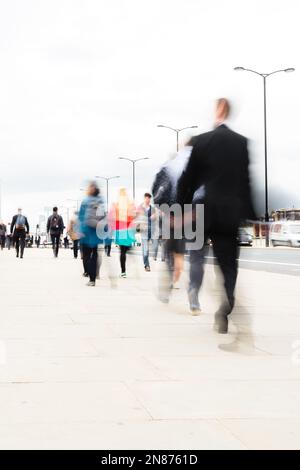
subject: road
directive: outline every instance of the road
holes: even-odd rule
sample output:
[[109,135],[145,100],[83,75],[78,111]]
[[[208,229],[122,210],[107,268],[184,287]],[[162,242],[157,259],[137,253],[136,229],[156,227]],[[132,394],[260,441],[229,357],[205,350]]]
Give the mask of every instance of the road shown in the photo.
[[[300,276],[300,249],[294,248],[265,248],[245,247],[241,247],[239,262],[240,267],[243,268],[258,271],[270,272],[274,273],[291,275],[296,276]],[[211,249],[207,257],[209,263],[213,261],[213,252]]]

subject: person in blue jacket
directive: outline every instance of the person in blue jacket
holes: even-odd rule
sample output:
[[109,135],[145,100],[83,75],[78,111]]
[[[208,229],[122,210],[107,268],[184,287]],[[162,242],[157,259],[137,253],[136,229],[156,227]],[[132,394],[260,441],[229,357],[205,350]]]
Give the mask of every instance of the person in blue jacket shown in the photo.
[[86,198],[82,201],[79,213],[80,235],[80,242],[82,249],[84,271],[83,276],[89,278],[88,286],[95,286],[97,273],[98,251],[98,245],[104,242],[97,236],[97,231],[100,222],[105,216],[103,200],[100,194],[100,190],[96,182],[93,181],[88,184]]

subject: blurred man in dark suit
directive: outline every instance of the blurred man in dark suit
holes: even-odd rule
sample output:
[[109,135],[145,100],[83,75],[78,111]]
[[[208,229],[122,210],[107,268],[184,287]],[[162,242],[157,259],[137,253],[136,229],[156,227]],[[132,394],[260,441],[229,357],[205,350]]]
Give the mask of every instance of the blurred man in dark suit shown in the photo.
[[10,228],[13,239],[15,243],[16,252],[16,256],[19,257],[19,252],[21,260],[23,258],[26,240],[26,235],[29,234],[29,224],[27,218],[22,214],[22,210],[20,207],[17,214],[13,216]]
[[[204,203],[204,225],[205,239],[211,239],[215,255],[224,278],[224,284],[226,295],[226,300],[215,314],[215,327],[219,333],[228,333],[228,317],[234,306],[234,292],[237,278],[238,266],[237,260],[238,256],[237,233],[241,220],[246,219],[255,220],[255,215],[252,204],[248,167],[249,163],[247,144],[247,139],[228,128],[225,122],[230,113],[230,104],[226,98],[217,99],[214,130],[195,137],[192,141],[193,148],[189,162],[178,183],[177,201],[181,204],[188,204],[192,203],[195,192],[200,186],[204,187],[203,199],[199,202]],[[203,277],[203,267],[205,248],[198,250],[190,250],[190,276],[189,299],[192,312],[200,309],[198,295]]]

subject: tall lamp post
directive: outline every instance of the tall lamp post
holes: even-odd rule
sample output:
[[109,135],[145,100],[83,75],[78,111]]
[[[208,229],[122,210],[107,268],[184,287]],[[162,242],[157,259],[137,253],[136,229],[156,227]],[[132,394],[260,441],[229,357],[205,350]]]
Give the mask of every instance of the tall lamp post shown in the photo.
[[140,161],[144,160],[148,160],[150,158],[148,157],[144,157],[136,159],[132,159],[125,157],[117,157],[122,160],[126,160],[130,162],[131,162],[132,166],[132,182],[133,188],[132,186],[133,192],[133,200],[135,200],[135,164]]
[[268,184],[268,158],[267,135],[267,113],[266,92],[267,78],[272,75],[282,72],[288,73],[296,70],[293,68],[289,68],[277,70],[269,73],[261,73],[254,70],[245,68],[240,66],[234,68],[235,71],[244,71],[248,72],[253,73],[262,77],[263,81],[263,90],[264,122],[264,142],[265,176],[265,212],[266,234],[266,247],[269,247],[269,225],[268,227],[269,219],[269,207]]
[[189,126],[179,129],[170,127],[165,125],[160,124],[156,127],[170,129],[176,133],[176,149],[178,153],[179,147],[179,133],[185,130],[190,129],[198,128],[198,126],[197,125]]
[[120,176],[102,177],[104,176],[95,176],[95,178],[100,179],[102,179],[106,181],[106,202],[107,212],[108,214],[109,204],[109,182],[110,180],[120,178]]

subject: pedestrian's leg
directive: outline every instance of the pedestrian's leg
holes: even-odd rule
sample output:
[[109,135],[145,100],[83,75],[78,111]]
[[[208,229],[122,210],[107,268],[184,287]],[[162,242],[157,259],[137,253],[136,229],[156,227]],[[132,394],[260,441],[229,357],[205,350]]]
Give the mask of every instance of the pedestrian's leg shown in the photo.
[[23,258],[25,246],[26,236],[25,231],[23,231],[25,232],[20,235],[20,257]]
[[51,234],[50,236],[51,238],[52,248],[53,254],[55,257],[55,235]]
[[55,245],[56,243],[55,253],[56,257],[58,257],[59,247],[60,239],[60,235],[56,235],[55,238]]
[[19,233],[16,233],[14,237],[15,243],[16,253],[17,257],[19,256],[20,242]]
[[166,263],[165,268],[161,270],[159,278],[158,291],[158,297],[160,301],[164,303],[168,303],[172,289],[173,285],[174,263],[174,259],[171,242],[169,239],[164,242],[165,249]]
[[159,240],[159,243],[161,247],[161,261],[164,262],[165,262],[165,240],[161,240],[163,239]]
[[106,244],[106,253],[109,258],[111,255],[111,246],[112,246],[110,242],[107,246]]
[[213,245],[214,253],[216,257],[222,273],[224,278],[224,285],[227,298],[229,305],[229,309],[230,311],[226,313],[229,314],[233,308],[234,304],[234,291],[235,289],[238,271],[238,263],[237,259],[238,255],[238,247],[237,242],[236,233],[226,235],[222,234],[216,234],[211,237]]
[[178,282],[180,278],[181,274],[183,270],[184,264],[184,254],[178,253],[174,253],[174,283]]
[[78,255],[78,240],[74,240],[73,243],[73,250],[74,258],[77,259]]
[[152,241],[153,256],[154,260],[158,260],[157,259],[159,244],[159,240],[158,238],[154,238]]
[[97,246],[90,249],[90,261],[89,259],[90,264],[89,273],[91,283],[96,281],[97,268],[98,254],[98,248]]
[[96,278],[99,279],[100,279],[100,270],[102,262],[102,247],[103,246],[99,245],[97,251],[98,254],[97,255],[96,273]]
[[82,256],[84,271],[84,275],[87,276],[88,276],[89,272],[89,262],[90,252],[89,247],[83,244],[81,244]]
[[145,268],[149,268],[149,240],[147,239],[142,239],[142,246],[143,260],[144,266]]
[[122,275],[126,275],[126,254],[128,250],[128,247],[126,246],[120,246],[120,255],[121,273]]
[[124,246],[120,246],[120,260],[121,270],[121,274],[125,274],[126,270],[124,269],[126,269],[125,260],[126,255],[125,252],[125,248]]
[[189,282],[188,294],[190,306],[192,312],[200,309],[199,297],[199,291],[201,287],[203,279],[204,271],[204,264],[205,254],[207,253],[208,247],[206,244],[202,249],[198,250],[191,250],[189,254],[190,267],[190,271],[189,276],[190,277]]
[[215,255],[218,261],[224,280],[224,285],[227,298],[225,302],[220,307],[215,316],[215,328],[220,333],[225,335],[228,331],[228,315],[232,312],[234,305],[234,292],[236,283],[238,268],[237,255],[238,257],[237,236],[237,232],[230,234],[215,234],[211,236]]

